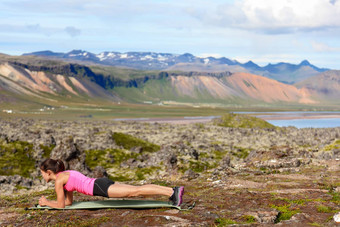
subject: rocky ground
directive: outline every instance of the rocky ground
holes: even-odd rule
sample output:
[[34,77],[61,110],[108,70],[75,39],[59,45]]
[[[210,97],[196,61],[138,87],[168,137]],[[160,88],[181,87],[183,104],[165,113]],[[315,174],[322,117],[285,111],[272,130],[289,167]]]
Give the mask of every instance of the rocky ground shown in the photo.
[[[293,127],[269,129],[249,128],[230,128],[218,126],[212,122],[185,124],[101,121],[55,121],[24,119],[0,119],[0,226],[14,225],[19,226],[33,225],[132,226],[222,226],[230,225],[241,226],[337,226],[332,218],[340,209],[340,128],[318,129],[297,129]],[[67,168],[75,169],[95,178],[106,175],[116,180],[138,185],[148,183],[153,183],[171,186],[178,185],[185,185],[184,203],[196,202],[196,207],[189,211],[181,211],[165,209],[140,210],[122,209],[118,210],[70,211],[25,211],[24,208],[35,205],[41,195],[46,195],[51,199],[55,198],[52,184],[43,182],[38,169],[39,163],[46,157],[59,158],[65,161]],[[75,200],[103,199],[98,197],[89,197],[75,193]],[[167,200],[167,198],[155,197],[152,199]]]

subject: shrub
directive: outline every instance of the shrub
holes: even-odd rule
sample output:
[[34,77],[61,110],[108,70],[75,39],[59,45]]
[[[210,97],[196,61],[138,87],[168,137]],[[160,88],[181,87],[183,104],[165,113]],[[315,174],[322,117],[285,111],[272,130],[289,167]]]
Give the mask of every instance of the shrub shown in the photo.
[[275,126],[271,124],[264,120],[258,118],[243,114],[239,114],[229,113],[222,116],[221,119],[216,119],[213,124],[224,127],[239,128],[272,128],[272,129],[276,128]]

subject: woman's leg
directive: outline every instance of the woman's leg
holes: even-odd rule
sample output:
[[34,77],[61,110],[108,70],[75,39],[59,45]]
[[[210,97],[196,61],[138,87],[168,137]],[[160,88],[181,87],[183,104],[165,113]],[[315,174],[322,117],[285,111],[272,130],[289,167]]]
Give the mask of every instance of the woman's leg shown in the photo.
[[174,192],[172,188],[168,187],[151,184],[139,186],[135,186],[124,184],[118,183],[114,183],[109,187],[108,192],[108,196],[111,198],[117,198],[130,197],[143,196],[158,195],[162,195],[170,197],[173,193]]

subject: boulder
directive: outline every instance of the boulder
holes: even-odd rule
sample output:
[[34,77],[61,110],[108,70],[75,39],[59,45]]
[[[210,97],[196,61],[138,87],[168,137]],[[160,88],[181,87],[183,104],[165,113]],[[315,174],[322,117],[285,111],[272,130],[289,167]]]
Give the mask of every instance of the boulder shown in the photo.
[[56,147],[52,150],[51,154],[51,158],[54,159],[60,159],[64,162],[65,166],[65,169],[69,169],[76,170],[83,173],[84,174],[89,176],[93,176],[92,175],[90,170],[85,163],[85,152],[79,150],[77,144],[75,144],[72,136],[70,136],[65,138],[58,142],[57,143]]
[[260,223],[265,223],[274,224],[279,212],[275,210],[271,211],[264,211],[250,212],[245,215],[253,216],[259,224]]

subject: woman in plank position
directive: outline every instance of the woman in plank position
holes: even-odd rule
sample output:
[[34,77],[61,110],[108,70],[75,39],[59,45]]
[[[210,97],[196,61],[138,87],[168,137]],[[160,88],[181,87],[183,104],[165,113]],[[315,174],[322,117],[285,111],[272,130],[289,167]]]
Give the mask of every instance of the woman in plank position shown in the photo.
[[64,163],[60,160],[48,159],[40,164],[41,174],[46,182],[55,181],[55,189],[57,196],[57,201],[49,201],[43,195],[39,200],[39,206],[48,206],[54,208],[65,208],[65,206],[72,205],[73,199],[73,190],[87,195],[100,196],[111,198],[117,198],[141,196],[160,195],[168,196],[173,205],[177,206],[181,205],[184,191],[184,186],[172,188],[168,187],[151,184],[139,186],[135,186],[113,182],[107,178],[90,178],[77,171],[71,170],[65,171]]

